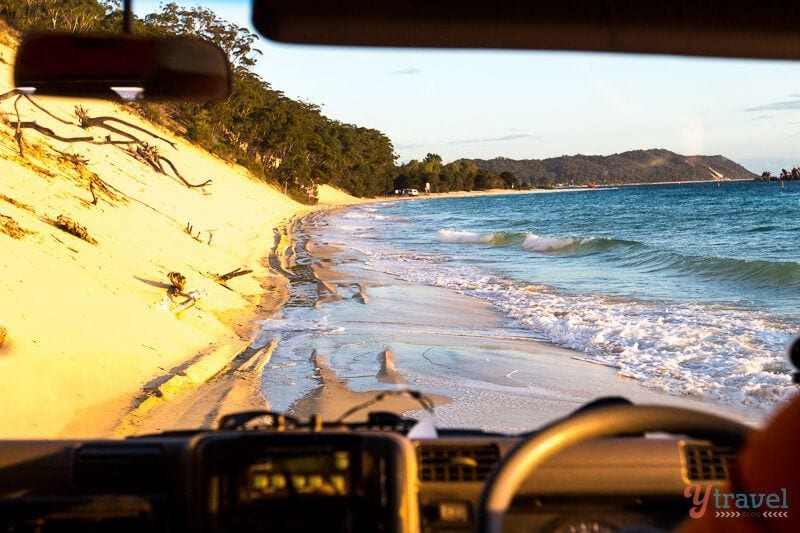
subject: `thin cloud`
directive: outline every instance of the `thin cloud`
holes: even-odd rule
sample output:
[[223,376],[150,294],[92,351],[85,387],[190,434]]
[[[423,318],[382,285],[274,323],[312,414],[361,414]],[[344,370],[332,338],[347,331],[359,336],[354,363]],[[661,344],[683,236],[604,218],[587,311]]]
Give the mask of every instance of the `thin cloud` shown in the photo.
[[527,138],[541,138],[527,133],[511,133],[506,135],[497,137],[478,138],[472,139],[463,139],[448,141],[434,141],[423,143],[408,143],[395,145],[395,149],[406,150],[425,148],[435,148],[445,146],[449,146],[473,144],[493,142],[502,142]]
[[745,111],[751,112],[764,111],[775,111],[796,110],[800,110],[800,99],[796,99],[794,100],[790,100],[762,105],[745,109]]
[[465,139],[451,141],[447,144],[454,145],[473,144],[491,142],[502,142],[533,137],[532,135],[526,133],[522,134],[510,134],[498,137],[481,138],[473,139]]
[[405,68],[407,69],[402,69],[393,71],[392,74],[399,75],[414,75],[422,73],[422,69],[418,68]]
[[407,150],[437,146],[440,144],[438,143],[429,143],[427,144],[399,144],[395,145],[395,148],[401,150]]
[[754,121],[771,119],[772,117],[769,115],[758,115],[760,116],[753,117],[750,119]]

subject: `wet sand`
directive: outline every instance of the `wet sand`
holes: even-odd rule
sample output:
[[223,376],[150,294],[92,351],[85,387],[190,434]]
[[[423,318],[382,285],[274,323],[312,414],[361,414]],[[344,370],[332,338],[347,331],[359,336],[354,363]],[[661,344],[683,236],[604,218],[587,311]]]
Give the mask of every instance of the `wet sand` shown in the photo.
[[[283,319],[264,322],[260,345],[274,340],[279,344],[262,377],[262,393],[272,408],[303,417],[317,412],[329,420],[381,390],[412,388],[434,396],[437,402],[435,418],[439,426],[470,427],[513,432],[531,429],[568,413],[583,404],[601,396],[623,396],[636,403],[677,405],[720,413],[758,423],[763,415],[755,411],[713,404],[697,399],[674,396],[644,387],[640,382],[616,376],[615,369],[588,361],[583,354],[538,340],[531,332],[516,327],[487,302],[446,289],[412,284],[369,269],[361,252],[339,247],[325,239],[326,218],[320,214],[302,220],[294,230],[296,263],[290,272],[290,298],[283,310]],[[374,409],[393,410],[415,416],[421,413],[412,402],[394,400],[392,404],[378,405]]]

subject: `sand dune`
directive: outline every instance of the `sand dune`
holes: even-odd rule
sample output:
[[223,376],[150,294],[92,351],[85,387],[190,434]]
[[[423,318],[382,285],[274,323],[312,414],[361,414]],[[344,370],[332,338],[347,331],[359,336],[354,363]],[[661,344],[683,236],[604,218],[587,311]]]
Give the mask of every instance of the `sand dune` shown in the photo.
[[[154,391],[167,376],[184,370],[189,362],[209,361],[205,373],[246,347],[250,338],[250,317],[263,317],[281,303],[286,280],[272,271],[264,259],[274,244],[274,228],[284,219],[307,209],[251,176],[245,169],[225,162],[109,102],[37,98],[56,117],[75,122],[75,106],[84,106],[91,116],[113,116],[155,132],[168,142],[137,133],[169,158],[189,182],[212,180],[211,185],[191,190],[176,178],[160,174],[115,146],[55,141],[33,130],[24,130],[25,157],[20,157],[10,121],[16,121],[13,98],[0,103],[4,121],[0,126],[0,323],[7,336],[0,347],[0,385],[3,407],[0,411],[0,437],[107,435],[136,399]],[[101,140],[109,131],[64,124],[23,100],[18,101],[20,118],[50,129],[64,137],[90,136]],[[169,309],[167,274],[173,270],[185,275],[187,287],[205,294],[195,306],[175,316]],[[96,244],[79,239],[49,223],[62,214],[85,228]],[[0,80],[10,89],[12,44],[0,46]],[[212,277],[240,267],[253,269],[252,274],[233,278],[225,289]],[[324,201],[349,204],[357,200],[327,186],[321,191]],[[108,185],[109,194],[95,187],[96,206],[88,186],[94,175]],[[74,154],[86,159],[86,165],[76,165],[62,154]]]

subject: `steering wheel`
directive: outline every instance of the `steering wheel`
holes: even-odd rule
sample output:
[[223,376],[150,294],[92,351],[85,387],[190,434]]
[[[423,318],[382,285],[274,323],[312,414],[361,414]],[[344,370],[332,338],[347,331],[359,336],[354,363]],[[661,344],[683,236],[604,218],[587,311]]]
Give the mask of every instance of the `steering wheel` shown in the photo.
[[499,533],[502,529],[504,516],[523,481],[540,465],[558,452],[573,445],[596,438],[648,432],[664,432],[688,435],[740,447],[752,428],[730,419],[689,409],[663,406],[627,405],[594,409],[576,414],[547,426],[523,440],[504,456],[495,466],[485,484],[480,497],[478,509],[478,531],[489,533]]

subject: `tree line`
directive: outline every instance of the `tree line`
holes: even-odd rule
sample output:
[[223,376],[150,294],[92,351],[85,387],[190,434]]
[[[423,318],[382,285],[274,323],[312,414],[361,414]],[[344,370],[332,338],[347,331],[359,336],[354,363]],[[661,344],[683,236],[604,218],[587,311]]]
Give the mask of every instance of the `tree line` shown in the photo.
[[[412,161],[398,166],[391,139],[378,130],[345,123],[324,117],[317,105],[290,99],[255,73],[253,69],[261,52],[257,48],[258,36],[246,29],[221,19],[212,10],[199,6],[186,8],[170,2],[160,5],[160,11],[133,19],[133,33],[165,36],[174,35],[204,38],[218,45],[226,52],[234,71],[233,92],[227,100],[207,103],[147,103],[131,104],[148,119],[166,126],[215,154],[244,166],[260,178],[276,185],[292,197],[307,203],[315,203],[317,186],[326,183],[343,189],[356,196],[378,196],[402,187],[424,189],[427,182],[435,192],[511,187],[518,186],[517,179],[507,173],[498,174],[482,169],[465,160],[444,165],[438,155],[430,154],[422,161]],[[0,0],[0,15],[15,29],[23,32],[60,30],[76,32],[96,31],[119,32],[122,24],[121,0]]]
[[[427,183],[430,187],[431,192],[467,191],[493,189],[511,189],[520,188],[520,182],[511,172],[505,171],[498,174],[489,170],[480,168],[473,161],[462,159],[443,165],[442,157],[437,154],[429,153],[422,161],[414,160],[399,166],[394,181],[394,190],[411,189],[425,190]],[[529,188],[528,184],[523,184],[525,188]]]
[[[317,106],[288,98],[252,71],[260,52],[256,48],[258,37],[246,29],[220,19],[210,9],[199,7],[183,8],[174,3],[161,4],[159,12],[134,18],[133,30],[136,34],[193,36],[207,39],[220,46],[227,54],[234,71],[233,92],[227,100],[200,104],[193,103],[135,104],[139,111],[149,119],[163,124],[217,155],[242,165],[264,180],[276,184],[286,193],[303,202],[315,202],[317,184],[328,183],[341,187],[357,195],[370,196],[384,192],[395,171],[394,149],[388,137],[376,130],[339,122],[323,116]],[[119,32],[121,27],[121,8],[119,0],[0,0],[0,14],[13,28],[23,32],[40,30],[93,31]]]

